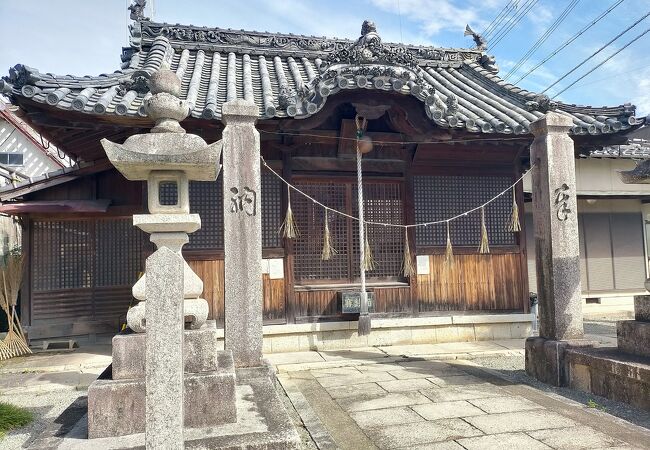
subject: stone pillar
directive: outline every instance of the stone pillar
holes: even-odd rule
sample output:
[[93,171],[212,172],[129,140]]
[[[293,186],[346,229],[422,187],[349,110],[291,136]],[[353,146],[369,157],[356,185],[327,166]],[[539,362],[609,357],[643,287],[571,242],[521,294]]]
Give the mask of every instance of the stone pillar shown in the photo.
[[254,125],[258,115],[258,108],[254,103],[242,100],[236,100],[223,104],[222,115],[225,126],[223,133],[223,182],[225,281],[225,349],[232,351],[236,367],[255,367],[261,365],[263,336],[262,331],[263,296],[262,286],[261,199],[260,163],[260,144],[259,135]]
[[184,262],[181,256],[166,247],[162,247],[146,260],[146,271],[147,275],[145,315],[147,327],[146,340],[146,432],[146,449],[180,449],[184,447],[183,429],[184,409],[184,395],[183,388],[184,366],[183,338],[184,334]]
[[570,118],[551,112],[543,118],[530,125],[535,138],[531,146],[531,164],[535,164],[532,175],[532,190],[537,279],[537,290],[540,306],[540,336],[555,340],[578,339],[583,337],[582,307],[580,277],[579,236],[578,228],[574,152],[573,142],[567,133],[573,124]]
[[536,256],[537,286],[540,319],[539,324],[540,336],[529,338],[526,342],[526,373],[548,383],[559,386],[567,384],[566,365],[564,361],[565,350],[569,347],[593,346],[592,342],[584,341],[580,273],[579,241],[575,171],[574,144],[568,133],[573,124],[571,119],[550,111],[546,116],[532,123],[531,128],[535,138],[531,146],[531,164],[535,164],[532,180],[533,213]]

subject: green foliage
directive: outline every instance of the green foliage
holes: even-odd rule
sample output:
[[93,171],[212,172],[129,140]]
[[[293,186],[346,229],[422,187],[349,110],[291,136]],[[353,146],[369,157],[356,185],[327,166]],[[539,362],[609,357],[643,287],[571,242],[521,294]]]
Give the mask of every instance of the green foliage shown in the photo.
[[587,406],[590,408],[598,409],[602,411],[606,411],[606,407],[596,402],[592,399],[589,399],[587,402]]
[[0,438],[4,436],[6,432],[19,427],[25,426],[33,420],[33,416],[32,413],[24,409],[11,404],[0,402]]

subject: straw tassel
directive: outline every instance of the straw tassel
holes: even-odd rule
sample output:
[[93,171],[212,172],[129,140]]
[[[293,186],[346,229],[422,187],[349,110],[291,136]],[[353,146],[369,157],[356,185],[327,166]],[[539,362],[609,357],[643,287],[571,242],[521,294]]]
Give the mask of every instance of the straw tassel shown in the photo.
[[324,225],[323,248],[321,255],[321,260],[326,261],[330,260],[332,257],[338,253],[332,244],[331,239],[328,221],[328,213],[325,209]]
[[450,236],[450,222],[448,221],[446,222],[447,230],[447,238],[446,243],[445,258],[444,262],[447,269],[451,268],[454,264],[454,257],[451,239]]
[[366,225],[364,236],[365,240],[364,249],[364,258],[363,262],[365,271],[371,271],[376,269],[377,265],[376,261],[374,259],[368,238],[368,229]]
[[415,266],[414,265],[413,260],[410,249],[408,234],[408,228],[405,228],[404,247],[404,257],[402,269],[403,274],[406,278],[412,276],[416,274]]
[[283,223],[280,228],[281,236],[288,239],[292,239],[298,237],[300,234],[295,221],[291,206],[290,193],[290,189],[287,185],[287,209],[285,219]]
[[511,215],[510,223],[508,228],[510,232],[521,232],[521,227],[519,214],[519,210],[516,198],[516,192],[513,186],[513,199]]
[[481,238],[480,245],[478,251],[481,254],[488,254],[490,253],[488,237],[485,218],[485,211],[483,206],[481,209]]

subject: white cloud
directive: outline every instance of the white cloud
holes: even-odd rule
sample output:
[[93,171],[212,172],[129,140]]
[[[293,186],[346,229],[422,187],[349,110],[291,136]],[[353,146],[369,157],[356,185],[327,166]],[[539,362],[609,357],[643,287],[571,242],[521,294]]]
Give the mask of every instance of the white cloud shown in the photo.
[[503,3],[495,1],[485,1],[471,0],[463,6],[457,6],[452,0],[401,0],[398,7],[397,0],[371,0],[374,5],[384,11],[396,14],[400,12],[404,16],[416,23],[420,24],[422,31],[429,36],[435,35],[442,31],[451,30],[460,31],[464,30],[466,24],[469,24],[478,31],[483,29],[488,23],[487,18],[492,19],[495,8]]

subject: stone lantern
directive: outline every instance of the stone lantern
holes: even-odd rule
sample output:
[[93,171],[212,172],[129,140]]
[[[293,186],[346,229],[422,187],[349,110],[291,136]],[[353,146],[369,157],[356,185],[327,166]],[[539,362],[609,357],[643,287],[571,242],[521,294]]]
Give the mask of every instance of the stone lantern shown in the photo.
[[[182,246],[188,242],[188,234],[198,230],[201,224],[199,214],[190,214],[189,197],[189,180],[210,181],[216,179],[221,167],[219,163],[222,146],[221,140],[209,145],[199,136],[186,133],[179,123],[189,115],[190,109],[187,102],[179,99],[181,84],[175,73],[168,69],[161,69],[151,75],[149,83],[152,96],[145,100],[144,106],[148,116],[156,121],[150,133],[131,136],[122,145],[103,139],[102,144],[110,161],[128,180],[147,180],[148,208],[149,214],[133,215],[134,225],[151,235],[150,239],[158,248],[167,247],[180,255]],[[185,321],[191,329],[198,329],[205,323],[209,310],[207,302],[199,297],[203,290],[202,282],[184,260],[184,309]],[[145,308],[146,274],[133,286],[133,296],[141,302],[127,312],[127,325],[136,332],[144,332],[146,327]]]

